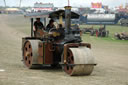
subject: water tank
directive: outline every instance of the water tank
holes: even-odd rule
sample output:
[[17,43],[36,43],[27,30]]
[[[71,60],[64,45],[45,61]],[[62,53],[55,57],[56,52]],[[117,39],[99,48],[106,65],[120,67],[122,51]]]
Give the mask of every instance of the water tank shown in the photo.
[[114,24],[116,19],[116,15],[114,14],[88,14],[87,17],[87,24]]

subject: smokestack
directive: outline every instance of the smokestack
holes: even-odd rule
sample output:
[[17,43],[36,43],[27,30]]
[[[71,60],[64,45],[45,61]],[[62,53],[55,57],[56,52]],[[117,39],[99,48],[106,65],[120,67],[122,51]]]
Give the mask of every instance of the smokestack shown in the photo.
[[68,35],[70,33],[71,27],[71,6],[65,6],[65,27],[67,31]]

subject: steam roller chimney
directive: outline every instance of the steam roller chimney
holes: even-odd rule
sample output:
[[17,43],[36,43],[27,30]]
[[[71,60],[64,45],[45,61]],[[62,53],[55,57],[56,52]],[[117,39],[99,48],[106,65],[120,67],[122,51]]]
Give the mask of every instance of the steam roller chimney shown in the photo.
[[66,33],[69,34],[70,34],[71,26],[71,6],[65,6],[65,23]]

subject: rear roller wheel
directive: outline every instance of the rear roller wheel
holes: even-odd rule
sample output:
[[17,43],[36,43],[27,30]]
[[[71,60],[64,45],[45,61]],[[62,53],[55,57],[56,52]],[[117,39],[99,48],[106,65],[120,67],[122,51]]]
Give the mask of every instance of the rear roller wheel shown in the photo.
[[35,48],[33,48],[37,46],[34,46],[33,42],[37,43],[37,41],[26,41],[25,45],[24,43],[23,54],[23,61],[26,67],[30,69],[41,68],[41,65],[37,64],[36,64],[32,61],[36,61],[34,59],[36,58],[32,57],[36,54],[32,52],[35,51]]

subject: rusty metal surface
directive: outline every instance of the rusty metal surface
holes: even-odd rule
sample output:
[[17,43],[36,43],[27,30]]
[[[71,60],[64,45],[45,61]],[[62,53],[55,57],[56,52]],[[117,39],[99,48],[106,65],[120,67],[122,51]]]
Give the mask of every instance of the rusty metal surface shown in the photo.
[[45,42],[44,44],[44,48],[45,52],[44,50],[44,56],[45,64],[53,64],[53,52],[54,50],[51,42]]
[[44,55],[43,51],[44,51],[43,47],[43,43],[41,42],[39,42],[38,49],[39,56],[38,57],[38,62],[39,64],[43,64],[44,62],[43,55]]
[[73,66],[69,66],[68,64],[74,64],[74,58],[71,50],[69,49],[67,49],[67,53],[66,62],[63,62],[67,65],[64,66],[64,70],[67,74],[71,75],[73,70]]

